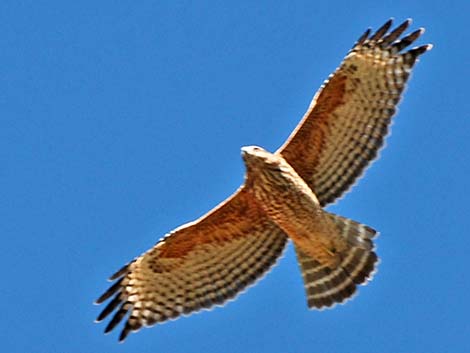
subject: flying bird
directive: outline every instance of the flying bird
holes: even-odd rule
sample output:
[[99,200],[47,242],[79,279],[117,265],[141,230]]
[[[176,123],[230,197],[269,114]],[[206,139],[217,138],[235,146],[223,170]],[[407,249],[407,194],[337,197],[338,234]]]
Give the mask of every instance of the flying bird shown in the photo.
[[330,75],[316,94],[302,120],[281,148],[272,154],[258,146],[242,147],[242,155],[246,168],[245,183],[229,198],[200,218],[177,228],[158,241],[155,246],[123,267],[109,278],[115,283],[96,301],[97,305],[111,299],[96,320],[101,321],[114,312],[104,332],[110,332],[125,318],[119,340],[123,341],[132,331],[225,303],[261,277],[275,264],[289,240],[293,242],[303,278],[308,308],[320,309],[344,302],[354,294],[358,285],[366,283],[375,271],[378,258],[374,250],[373,239],[376,234],[374,229],[352,220],[328,212],[323,208],[342,196],[352,185],[376,156],[381,147],[411,71],[419,56],[432,48],[430,44],[407,49],[425,30],[419,29],[402,37],[411,22],[407,20],[391,31],[392,19],[372,34],[370,28],[360,37],[334,73]]

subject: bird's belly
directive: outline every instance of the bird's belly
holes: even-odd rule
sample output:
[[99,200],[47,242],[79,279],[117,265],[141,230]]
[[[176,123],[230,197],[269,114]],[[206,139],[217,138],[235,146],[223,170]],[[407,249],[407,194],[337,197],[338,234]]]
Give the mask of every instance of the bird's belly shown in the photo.
[[345,245],[343,239],[338,237],[337,228],[325,215],[325,211],[316,203],[312,200],[306,199],[290,198],[279,198],[282,203],[265,203],[263,207],[268,215],[289,237],[294,243],[296,247],[312,257],[322,264],[335,268],[340,260],[339,254],[343,249]]

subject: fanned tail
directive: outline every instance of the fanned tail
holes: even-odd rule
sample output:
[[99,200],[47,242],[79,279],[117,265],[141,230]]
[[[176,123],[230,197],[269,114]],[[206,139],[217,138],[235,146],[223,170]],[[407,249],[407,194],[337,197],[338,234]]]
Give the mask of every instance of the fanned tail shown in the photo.
[[296,251],[302,274],[307,298],[307,303],[309,308],[321,309],[326,307],[330,307],[337,303],[342,303],[353,295],[356,291],[358,285],[366,283],[373,275],[378,258],[373,249],[372,238],[376,235],[376,231],[367,226],[345,218],[328,213],[325,214],[333,221],[342,237],[346,239],[348,245],[346,250],[340,254],[342,260],[336,268],[331,268],[322,264],[296,247]]

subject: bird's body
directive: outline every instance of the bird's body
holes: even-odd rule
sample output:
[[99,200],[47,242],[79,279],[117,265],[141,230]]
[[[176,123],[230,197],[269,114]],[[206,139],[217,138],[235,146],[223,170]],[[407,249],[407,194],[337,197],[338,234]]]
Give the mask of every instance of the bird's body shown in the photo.
[[242,152],[247,171],[245,182],[233,195],[202,217],[176,229],[158,241],[155,246],[120,269],[109,280],[116,281],[96,302],[100,304],[112,297],[96,320],[100,321],[115,312],[104,332],[109,332],[128,315],[119,339],[124,340],[130,332],[206,308],[221,304],[234,297],[268,271],[280,256],[290,238],[293,242],[304,281],[308,307],[320,309],[341,303],[352,296],[358,286],[371,278],[378,260],[372,240],[376,233],[372,228],[351,220],[326,212],[324,207],[344,194],[376,156],[383,142],[410,72],[418,57],[432,47],[425,45],[401,52],[424,32],[422,28],[399,39],[411,22],[406,21],[389,33],[391,19],[373,34],[368,30],[359,38],[342,63],[315,95],[303,119],[283,146],[272,154],[258,147],[244,147]]
[[247,170],[245,183],[248,194],[252,195],[254,200],[272,221],[277,224],[294,243],[300,249],[306,254],[317,259],[320,263],[334,269],[339,262],[341,253],[347,248],[346,240],[336,233],[334,224],[325,214],[326,212],[322,209],[316,196],[304,181],[287,162],[279,155],[272,154],[258,147],[244,147],[242,151]]
[[[370,228],[353,221],[334,215],[323,210],[315,194],[305,182],[280,154],[272,154],[257,146],[242,148],[242,154],[247,169],[245,184],[246,193],[254,199],[250,202],[264,211],[266,217],[276,224],[293,242],[301,264],[309,307],[321,308],[346,299],[355,292],[356,284],[361,284],[371,277],[377,258],[370,240],[376,232]],[[304,267],[303,262],[310,264]]]

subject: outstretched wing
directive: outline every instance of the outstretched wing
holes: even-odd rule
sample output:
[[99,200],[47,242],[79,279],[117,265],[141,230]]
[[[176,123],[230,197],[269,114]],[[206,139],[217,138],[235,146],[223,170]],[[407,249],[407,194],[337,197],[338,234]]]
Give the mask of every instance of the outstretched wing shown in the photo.
[[399,38],[412,21],[407,20],[391,32],[387,33],[392,24],[391,19],[371,36],[370,29],[363,34],[348,54],[340,66],[329,78],[315,95],[309,108],[302,120],[286,142],[278,151],[294,168],[297,172],[309,185],[317,196],[322,206],[332,202],[347,191],[368,165],[376,156],[387,134],[389,125],[411,70],[420,55],[430,49],[432,45],[425,45],[403,52],[403,50],[416,40],[425,30],[419,29],[406,36]]
[[98,317],[96,321],[101,321],[111,313],[116,312],[106,328],[105,332],[111,331],[125,316],[129,314],[119,339],[123,341],[130,331],[137,331],[143,326],[148,326],[220,304],[235,296],[269,270],[281,254],[287,240],[286,235],[273,223],[264,214],[249,197],[242,187],[237,193],[203,217],[196,221],[180,227],[162,239],[151,249],[125,266],[109,279],[117,281],[95,302],[99,305],[109,298],[114,296]]

